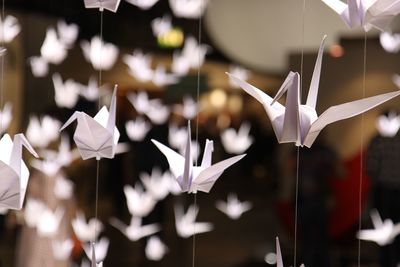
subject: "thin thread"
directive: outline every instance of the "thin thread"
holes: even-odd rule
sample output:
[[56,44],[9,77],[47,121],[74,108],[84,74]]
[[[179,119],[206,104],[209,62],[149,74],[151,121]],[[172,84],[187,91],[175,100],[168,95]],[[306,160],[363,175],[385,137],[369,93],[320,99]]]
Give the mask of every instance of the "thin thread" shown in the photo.
[[[1,78],[0,87],[0,107],[3,108],[4,96],[4,60],[5,54],[1,56]],[[4,47],[4,30],[5,10],[5,0],[2,0],[2,10],[1,15],[2,23],[1,21],[2,26],[2,30],[1,47]],[[0,136],[3,132],[3,118],[4,114],[3,113],[0,117]]]
[[[362,223],[362,196],[363,174],[363,157],[364,155],[363,151],[364,135],[363,131],[364,121],[364,114],[362,114],[361,117],[361,124],[360,145],[360,150],[361,148],[360,157],[360,163],[359,184],[359,194],[358,198],[359,204],[359,231],[361,231]],[[366,76],[367,54],[367,35],[365,31],[364,33],[364,42],[363,63],[363,77],[362,94],[362,98],[365,98],[366,92]],[[358,239],[358,266],[362,265],[361,264],[361,239]]]
[[[99,89],[102,84],[102,58],[103,34],[103,11],[100,11],[100,49],[99,58],[100,64],[98,80],[98,87]],[[99,94],[98,105],[98,109],[100,109],[101,103],[101,94]]]
[[[298,217],[298,210],[299,178],[300,152],[300,148],[298,145],[297,150],[296,167],[296,171],[295,200],[295,210],[294,233],[294,245],[293,262],[293,266],[296,267],[297,255],[297,239]],[[305,18],[306,4],[306,0],[303,0],[302,13],[302,27],[301,50],[301,54],[300,77],[300,101],[302,96],[303,83],[303,79],[304,57],[304,47],[305,25]]]
[[[96,160],[96,181],[95,204],[95,218],[97,222],[98,217],[98,200],[99,182],[99,174],[100,164],[100,160]],[[97,229],[97,223],[95,225],[95,235],[96,237]],[[95,239],[97,238],[93,238]],[[93,240],[95,241],[97,240]]]
[[[195,265],[195,256],[196,234],[195,221],[193,224],[193,230],[192,247],[192,267],[196,266]],[[197,193],[194,193],[194,207],[197,208]]]
[[[198,144],[198,139],[199,135],[198,130],[199,132],[199,117],[200,105],[199,101],[200,93],[200,77],[201,67],[200,63],[201,59],[201,49],[197,49],[199,50],[198,57],[198,63],[199,65],[197,71],[197,79],[196,98],[197,109],[196,118],[196,127],[195,134],[196,144]],[[198,29],[198,43],[199,47],[201,45],[202,37],[202,18],[201,14],[199,18]],[[203,10],[204,1],[202,0],[201,2],[200,9]],[[198,164],[198,158],[196,157],[195,162],[196,167]]]

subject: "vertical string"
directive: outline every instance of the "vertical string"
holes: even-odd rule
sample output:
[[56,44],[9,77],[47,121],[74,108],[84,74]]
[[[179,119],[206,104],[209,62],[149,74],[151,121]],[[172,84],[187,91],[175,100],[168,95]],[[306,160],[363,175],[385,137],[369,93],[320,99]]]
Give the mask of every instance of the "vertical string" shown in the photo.
[[[364,124],[364,112],[361,116],[361,123],[360,146],[360,159],[359,182],[359,196],[358,194],[359,213],[358,230],[361,231],[362,221],[362,196],[363,174],[363,160],[364,154],[363,152],[364,134],[363,128]],[[362,94],[362,98],[365,98],[366,92],[366,76],[367,54],[367,34],[365,30],[364,32],[364,40],[363,63],[363,75]],[[361,239],[358,239],[358,256],[357,258],[358,266],[361,266]]]
[[[192,247],[192,267],[196,266],[195,265],[195,255],[196,239],[195,222],[193,222],[193,230]],[[197,193],[194,193],[194,207],[197,208]]]
[[[1,64],[0,91],[0,108],[3,109],[4,107],[3,103],[4,101],[4,60],[5,54],[1,56]],[[4,45],[4,30],[5,10],[5,0],[2,0],[1,22],[1,24],[2,30],[1,28],[2,34],[1,43],[0,45],[3,49]],[[4,114],[3,113],[0,117],[0,137],[3,133],[3,118]]]
[[[297,239],[298,217],[298,208],[299,180],[299,176],[300,154],[300,146],[297,147],[296,164],[296,170],[295,193],[295,208],[294,231],[294,245],[293,262],[293,266],[296,267],[297,255]],[[302,11],[302,27],[301,50],[301,54],[300,77],[300,101],[301,101],[303,85],[303,79],[304,57],[304,46],[305,24],[305,18],[306,4],[306,0],[303,0]]]

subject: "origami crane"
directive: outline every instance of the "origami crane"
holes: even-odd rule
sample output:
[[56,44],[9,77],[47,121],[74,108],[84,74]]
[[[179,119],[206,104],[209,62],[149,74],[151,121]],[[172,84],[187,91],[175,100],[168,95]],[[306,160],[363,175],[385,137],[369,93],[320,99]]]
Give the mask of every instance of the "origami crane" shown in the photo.
[[166,105],[163,104],[160,99],[152,99],[149,103],[149,107],[146,113],[145,113],[148,118],[150,119],[153,124],[160,125],[166,123],[169,117],[170,113],[170,108]]
[[[277,267],[284,267],[283,262],[282,255],[281,251],[278,237],[276,237],[276,261]],[[305,267],[304,264],[301,264],[300,267]]]
[[[262,103],[270,120],[279,143],[289,143],[293,142],[298,146],[312,147],[311,146],[322,129],[329,124],[341,120],[353,117],[369,110],[399,95],[400,90],[392,92],[345,103],[340,105],[333,106],[328,109],[318,117],[315,109],[316,105],[319,84],[323,50],[325,37],[324,37],[319,50],[309,90],[307,101],[305,105],[300,105],[300,73],[290,72],[286,79],[277,93],[274,99],[259,89],[236,77],[228,74],[232,78],[249,94]],[[287,91],[286,103],[285,107],[276,101]]]
[[[229,68],[229,73],[233,74],[232,75],[237,77],[241,79],[242,80],[247,81],[250,75],[250,71],[249,70],[237,65],[230,65]],[[229,78],[229,83],[232,88],[239,88],[241,87],[237,84],[236,84],[234,80],[230,79]]]
[[40,49],[41,57],[45,59],[47,62],[58,65],[59,64],[66,58],[68,54],[66,45],[57,37],[57,33],[56,32],[53,28],[49,28],[46,33],[45,39]]
[[238,199],[236,194],[232,193],[228,195],[227,202],[221,201],[217,201],[216,204],[217,209],[224,213],[230,218],[235,220],[240,218],[243,213],[251,209],[252,205],[249,201],[241,202]]
[[25,146],[32,155],[38,157],[37,153],[33,149],[23,134],[16,134],[13,142],[9,135],[5,134],[0,140],[0,171],[1,175],[0,192],[0,207],[11,209],[20,210],[22,207],[26,192],[29,176],[29,171],[22,158],[22,146]]
[[39,217],[38,221],[36,226],[38,235],[42,237],[53,237],[57,234],[61,220],[64,215],[65,211],[63,207],[57,207],[55,211],[52,211],[49,207],[45,207],[44,210],[43,209],[41,213],[34,215]]
[[392,220],[388,219],[382,220],[377,210],[371,210],[371,217],[373,225],[375,229],[365,230],[360,230],[357,234],[357,238],[368,241],[372,241],[377,243],[378,245],[383,246],[387,245],[393,242],[395,238],[400,232],[400,223],[394,224]]
[[213,147],[213,141],[207,140],[204,151],[202,162],[200,166],[193,166],[191,147],[191,141],[190,120],[188,126],[188,131],[185,155],[183,156],[171,149],[153,139],[152,141],[166,157],[170,167],[170,170],[177,180],[183,192],[194,193],[198,191],[209,192],[216,181],[226,169],[244,157],[245,154],[233,157],[212,165],[211,166]]
[[393,53],[398,53],[400,50],[400,34],[396,33],[382,32],[381,34],[380,32],[380,36],[379,40],[382,47],[386,52]]
[[143,117],[138,117],[134,120],[130,120],[125,123],[125,126],[126,132],[130,140],[135,141],[143,141],[146,136],[148,132],[151,128],[151,124],[145,120],[144,119]]
[[28,60],[31,67],[31,70],[34,77],[43,77],[47,75],[49,70],[49,66],[47,60],[40,56],[33,56],[28,59]]
[[117,10],[119,6],[121,0],[84,0],[85,8],[98,8],[101,13],[105,9],[115,13]]
[[180,17],[190,19],[196,19],[202,16],[204,11],[205,11],[208,1],[209,0],[169,0],[170,7],[176,17]]
[[68,24],[63,20],[59,20],[57,24],[57,30],[58,34],[60,37],[61,42],[65,44],[67,48],[71,48],[77,39],[79,31],[79,28],[77,24],[72,23]]
[[185,214],[182,206],[175,206],[174,210],[175,214],[175,224],[176,230],[178,235],[183,238],[187,238],[193,235],[207,232],[211,231],[213,227],[211,223],[203,222],[195,222],[199,209],[195,205],[191,205]]
[[163,174],[159,168],[153,168],[150,176],[147,172],[144,172],[139,174],[139,176],[142,182],[146,189],[151,195],[152,197],[158,201],[163,200],[169,193],[170,187],[171,175],[168,171],[164,173]]
[[160,261],[168,251],[168,249],[166,245],[156,236],[151,236],[148,240],[146,244],[145,251],[146,258],[153,261]]
[[394,112],[389,112],[389,114],[385,115],[381,115],[377,118],[376,122],[376,126],[378,131],[381,136],[386,137],[393,137],[396,135],[400,128],[400,116],[398,115]]
[[28,126],[26,132],[26,136],[29,141],[33,146],[42,148],[48,146],[52,142],[57,139],[59,135],[59,131],[61,124],[61,122],[45,114],[41,119],[35,116],[30,117]]
[[52,243],[52,249],[54,257],[57,260],[65,261],[66,260],[70,257],[74,244],[72,239],[66,239],[64,240],[53,240]]
[[76,105],[77,101],[78,102],[81,85],[73,80],[72,79],[68,79],[63,82],[61,75],[58,73],[54,73],[52,76],[53,83],[54,87],[54,92],[55,92],[54,96],[55,102],[58,107],[63,107],[71,109]]
[[143,10],[147,10],[154,6],[158,1],[159,0],[127,0],[125,1],[140,8]]
[[152,80],[153,76],[153,69],[151,68],[151,64],[152,58],[151,54],[145,54],[140,50],[134,50],[132,55],[128,54],[124,55],[123,58],[124,63],[128,66],[128,73],[139,82],[148,82]]
[[38,222],[40,218],[37,214],[41,214],[44,211],[46,207],[44,203],[42,201],[32,198],[27,197],[26,202],[23,213],[24,219],[27,226],[31,228],[36,228]]
[[102,262],[105,258],[107,256],[109,245],[110,240],[106,237],[103,237],[96,243],[91,242],[90,244],[84,244],[83,248],[87,257],[91,259],[92,263],[91,267],[96,267],[102,266]]
[[110,107],[110,113],[104,105],[94,118],[91,117],[83,112],[75,111],[66,123],[62,126],[61,131],[66,127],[76,120],[78,121],[74,136],[74,140],[83,159],[96,158],[98,161],[101,158],[114,158],[116,147],[120,136],[119,132],[115,125],[116,115],[116,99],[117,85],[116,85],[113,92]]
[[253,139],[254,138],[249,135],[250,129],[250,124],[248,123],[243,123],[240,127],[238,131],[232,128],[225,129],[225,130],[221,132],[221,141],[226,151],[231,154],[238,154],[242,153],[248,149],[251,145],[253,143]]
[[351,28],[362,26],[366,32],[373,28],[383,31],[389,27],[391,22],[396,15],[400,13],[400,1],[396,0],[347,0],[347,4],[339,0],[321,0],[337,13],[347,25]]
[[8,15],[4,18],[0,18],[0,41],[3,42],[8,43],[12,41],[19,33],[21,29],[21,27],[16,17],[9,15]]
[[129,185],[125,185],[124,187],[124,191],[127,203],[128,209],[131,215],[133,216],[140,217],[144,217],[148,215],[153,209],[156,203],[156,201],[152,196],[150,193],[144,191],[142,187],[138,184],[136,184],[136,185],[133,189],[133,187]]
[[151,25],[153,33],[154,36],[157,37],[164,35],[172,29],[172,20],[170,16],[169,15],[165,15],[162,17],[160,17],[152,20]]
[[132,216],[130,223],[130,225],[127,225],[115,218],[111,218],[109,223],[120,231],[131,241],[137,241],[144,237],[149,236],[161,230],[160,226],[158,224],[154,224],[142,225],[142,220],[140,217],[136,217]]
[[119,52],[118,47],[111,43],[107,43],[98,36],[93,36],[90,42],[85,40],[81,42],[81,46],[85,59],[90,62],[95,70],[110,70],[114,65],[117,59]]
[[90,219],[87,223],[85,216],[82,212],[78,212],[76,216],[77,217],[72,220],[72,227],[77,238],[82,242],[86,242],[97,239],[97,237],[102,230],[103,228],[103,224],[98,219],[94,218]]

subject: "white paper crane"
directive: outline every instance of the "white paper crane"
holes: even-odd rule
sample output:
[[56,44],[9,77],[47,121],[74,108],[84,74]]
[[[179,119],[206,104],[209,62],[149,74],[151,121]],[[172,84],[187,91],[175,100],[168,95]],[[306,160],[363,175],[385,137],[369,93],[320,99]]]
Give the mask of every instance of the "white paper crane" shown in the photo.
[[31,228],[36,228],[38,222],[40,218],[38,215],[42,213],[45,209],[46,207],[45,205],[42,201],[32,198],[27,197],[26,202],[24,209],[24,213],[23,214],[26,225]]
[[8,43],[12,41],[19,33],[21,29],[21,27],[16,17],[10,15],[6,15],[4,19],[0,17],[0,41],[3,42]]
[[190,67],[196,69],[201,67],[204,63],[206,54],[210,51],[210,47],[207,45],[203,44],[199,44],[197,40],[192,36],[188,36],[185,40],[184,46],[181,52],[181,54],[189,64]]
[[396,15],[400,13],[400,1],[396,0],[347,0],[347,4],[339,0],[321,0],[327,5],[336,12],[347,25],[351,28],[362,26],[366,32],[373,28],[383,31],[389,27],[391,22]]
[[100,95],[100,89],[98,83],[98,79],[93,76],[91,77],[90,77],[87,85],[82,85],[81,88],[80,95],[86,99],[86,100],[94,102],[98,100]]
[[230,218],[234,220],[236,220],[240,218],[243,213],[249,211],[253,205],[248,201],[241,202],[235,193],[230,193],[227,198],[227,202],[221,201],[217,201],[216,204],[217,209],[224,213]]
[[69,138],[67,135],[61,135],[60,142],[58,148],[58,150],[42,150],[40,154],[44,157],[43,158],[57,162],[61,167],[70,165],[73,161],[80,157],[79,153],[77,149],[71,149]]
[[213,224],[206,222],[196,222],[196,218],[199,210],[195,205],[191,205],[185,214],[182,206],[175,206],[174,210],[175,214],[175,224],[176,230],[178,235],[183,238],[187,238],[195,234],[198,234],[208,232],[213,229]]
[[123,58],[124,63],[128,66],[128,73],[139,82],[149,82],[152,80],[153,76],[153,70],[151,67],[152,56],[149,54],[145,54],[141,52],[143,51],[138,50],[134,50],[133,54],[132,55],[128,54],[124,55]]
[[33,149],[23,134],[16,134],[13,141],[7,133],[0,140],[0,170],[2,182],[0,185],[0,207],[11,209],[20,210],[22,207],[26,192],[29,176],[29,171],[22,158],[22,146],[25,146],[30,153],[36,157],[38,157],[37,153]]
[[65,211],[62,207],[57,207],[55,211],[52,211],[49,207],[45,207],[45,208],[40,214],[35,215],[39,217],[36,227],[38,235],[41,237],[53,237],[57,234],[61,220],[64,215]]
[[[105,237],[103,237],[96,243],[84,244],[83,248],[87,257],[92,259],[94,258],[96,263],[104,261],[104,260],[107,255],[108,250],[109,246],[109,239]],[[94,251],[95,256],[93,258],[93,249]],[[93,267],[93,263],[92,261],[92,265]]]
[[29,122],[26,132],[26,136],[27,138],[33,146],[43,148],[49,145],[50,143],[58,138],[61,122],[45,114],[39,121],[39,118],[35,116],[31,116]]
[[154,36],[157,37],[164,35],[172,29],[172,25],[171,16],[168,15],[164,15],[163,17],[156,18],[152,20],[151,25],[153,33]]
[[153,7],[158,1],[159,0],[126,0],[126,2],[127,2],[138,7],[143,10],[147,10]]
[[158,168],[153,168],[150,176],[149,174],[144,172],[139,174],[139,176],[142,182],[146,189],[151,195],[154,199],[158,201],[162,200],[169,194],[170,186],[170,175],[172,175],[168,172],[162,173],[160,169]]
[[53,240],[52,243],[52,249],[54,257],[57,260],[63,261],[68,260],[71,254],[72,250],[74,246],[72,239],[67,239],[63,240]]
[[189,120],[186,148],[185,152],[183,156],[171,149],[155,140],[152,139],[152,141],[166,157],[170,167],[170,170],[177,180],[183,192],[194,193],[200,191],[208,193],[216,181],[226,169],[237,162],[246,155],[235,156],[215,164],[211,165],[213,148],[213,141],[207,140],[206,141],[203,158],[200,166],[195,166],[193,165],[191,149],[191,139],[190,122]]
[[160,226],[158,224],[154,224],[142,225],[142,220],[140,217],[136,217],[132,216],[131,220],[129,225],[127,225],[118,219],[114,218],[110,218],[110,224],[116,228],[120,231],[131,241],[137,241],[144,237],[149,236],[161,230]]
[[226,151],[231,154],[240,154],[244,152],[250,147],[253,142],[253,137],[249,135],[250,129],[250,124],[245,122],[240,127],[238,131],[234,130],[236,129],[230,128],[226,129],[221,132],[221,141]]
[[190,69],[190,63],[189,61],[184,54],[180,51],[175,51],[173,54],[172,62],[171,64],[171,68],[172,72],[179,76],[184,76],[188,74]]
[[79,98],[79,94],[81,89],[81,85],[73,80],[69,79],[64,82],[62,80],[62,76],[58,73],[54,73],[52,77],[55,92],[54,97],[56,105],[61,108],[63,107],[71,109],[75,106]]
[[105,9],[115,13],[117,10],[119,6],[121,0],[84,0],[85,8],[98,8],[101,13]]
[[186,127],[178,127],[178,126],[174,124],[170,124],[172,125],[169,125],[168,142],[172,148],[177,149],[185,148],[187,140],[186,141],[188,135]]
[[[98,262],[97,260],[96,253],[95,243],[91,243],[90,245],[91,253],[91,261],[90,266],[89,265],[89,263],[85,261],[82,261],[82,266],[80,267],[99,267],[103,267],[103,263],[102,261]],[[108,248],[107,249],[108,251]]]
[[[328,109],[318,117],[316,110],[316,106],[323,52],[325,36],[320,47],[309,90],[307,101],[305,105],[300,105],[300,78],[298,73],[290,72],[286,79],[277,93],[274,99],[259,89],[229,74],[228,75],[236,81],[241,87],[245,91],[261,103],[262,103],[270,120],[279,143],[294,143],[298,146],[302,146],[311,147],[319,133],[325,126],[334,122],[345,119],[350,118],[363,113],[395,97],[400,94],[400,90],[392,92],[345,103],[340,105],[333,106]],[[287,91],[286,103],[285,107],[276,101]]]
[[64,61],[64,60],[67,56],[67,48],[65,44],[59,39],[58,39],[56,31],[52,28],[48,28],[50,29],[47,29],[45,39],[42,45],[40,51],[42,59],[43,58],[48,62],[57,65]]
[[386,52],[393,53],[398,53],[400,50],[400,34],[396,33],[382,32],[380,34],[380,43],[382,47]]
[[156,203],[156,201],[152,196],[150,193],[144,191],[142,187],[138,184],[137,183],[133,189],[133,187],[129,185],[125,185],[124,187],[124,191],[127,203],[128,209],[131,215],[137,217],[144,217],[148,215],[153,209]]
[[[240,66],[236,65],[230,65],[229,68],[229,73],[237,77],[242,80],[247,81],[250,75],[250,71]],[[229,83],[232,88],[240,88],[240,85],[239,85],[232,79],[228,77],[229,79]]]
[[65,44],[67,48],[71,48],[77,39],[79,31],[79,26],[76,24],[72,23],[68,24],[63,20],[59,20],[57,24],[57,31],[60,38],[60,41]]
[[37,159],[33,159],[30,161],[30,165],[34,168],[38,170],[47,176],[47,177],[54,178],[59,171],[62,166],[59,163],[52,159],[47,159],[41,160]]
[[127,98],[132,105],[139,114],[145,114],[148,112],[150,104],[150,101],[148,95],[145,91],[141,91],[136,93],[132,92],[127,93]]
[[383,222],[378,211],[373,209],[370,214],[374,228],[375,229],[364,230],[360,230],[357,234],[357,238],[368,241],[372,241],[376,243],[381,246],[385,246],[392,243],[398,234],[400,234],[400,223],[394,224],[391,219],[385,219]]
[[0,134],[1,134],[6,131],[10,124],[12,119],[12,104],[8,102],[6,102],[3,107],[0,111]]
[[78,211],[76,216],[72,221],[72,225],[74,232],[78,239],[82,242],[87,242],[98,239],[97,238],[97,237],[102,230],[103,229],[103,225],[98,219],[94,218],[90,219],[87,223],[85,216],[82,212]]
[[178,83],[179,81],[179,79],[175,74],[167,73],[164,65],[158,65],[154,71],[152,81],[156,86],[161,87],[169,85]]
[[[277,267],[284,267],[283,262],[282,255],[281,251],[278,237],[276,237],[276,261]],[[304,264],[301,264],[300,267],[305,267]]]
[[193,98],[189,96],[185,96],[184,95],[182,104],[178,104],[174,105],[174,107],[173,111],[178,114],[185,118],[185,119],[190,120],[194,118],[198,114],[199,110],[199,105],[195,102]]
[[145,254],[147,259],[154,261],[160,261],[168,251],[168,249],[166,245],[161,241],[159,237],[155,236],[151,236],[147,241],[145,249]]
[[95,36],[89,41],[82,41],[81,46],[85,59],[90,62],[95,70],[110,70],[114,65],[117,59],[119,51],[118,47],[111,43],[107,43],[102,40],[99,36]]
[[376,126],[378,131],[381,136],[386,137],[393,137],[396,135],[400,128],[400,115],[398,115],[394,112],[388,112],[390,113],[386,116],[387,115],[381,115],[377,118],[376,122]]
[[160,99],[152,99],[149,103],[149,105],[148,109],[145,114],[146,114],[153,124],[160,125],[166,123],[169,117],[170,113],[170,109],[168,106],[164,105]]
[[207,6],[208,0],[169,0],[170,7],[176,17],[178,17],[190,19],[196,19],[202,16]]
[[111,98],[110,111],[104,105],[93,119],[92,117],[83,112],[75,111],[66,123],[62,126],[61,131],[75,120],[78,122],[74,135],[74,140],[83,159],[96,158],[98,161],[101,158],[113,158],[115,154],[115,150],[120,136],[119,132],[115,125],[116,117],[116,99],[117,85],[116,85]]
[[40,56],[33,56],[28,59],[28,60],[31,67],[31,70],[34,77],[44,77],[48,74],[49,68],[49,66],[47,60]]
[[58,175],[56,178],[53,192],[57,198],[63,200],[67,200],[71,198],[73,194],[74,190],[74,183],[70,180],[61,175]]
[[146,136],[148,132],[151,128],[151,124],[145,120],[141,117],[137,117],[135,120],[131,120],[126,122],[125,125],[126,132],[129,138],[133,141],[143,141]]

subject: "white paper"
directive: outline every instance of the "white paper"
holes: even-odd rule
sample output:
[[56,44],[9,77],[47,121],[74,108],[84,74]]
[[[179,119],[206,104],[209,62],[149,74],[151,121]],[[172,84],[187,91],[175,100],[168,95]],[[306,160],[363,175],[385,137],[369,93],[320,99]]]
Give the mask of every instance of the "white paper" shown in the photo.
[[190,120],[194,118],[195,118],[199,111],[199,105],[195,102],[193,98],[189,96],[185,96],[184,95],[182,104],[178,104],[174,105],[174,107],[173,111],[178,114],[185,118],[186,120]]
[[84,0],[85,8],[98,8],[101,12],[105,9],[115,13],[117,10],[119,6],[121,0]]
[[30,161],[30,165],[37,170],[38,170],[50,178],[55,178],[56,175],[59,171],[61,167],[61,165],[57,162],[53,160],[46,159],[42,160],[37,159],[33,159]]
[[[87,243],[83,245],[83,248],[87,257],[93,259],[96,263],[104,261],[104,260],[107,255],[110,240],[106,237],[102,237],[98,242],[93,244],[94,243],[87,244]],[[92,255],[95,254],[95,256]],[[92,264],[93,266],[93,261]]]
[[72,227],[77,238],[82,242],[88,242],[94,240],[96,240],[98,236],[103,229],[103,225],[98,219],[94,218],[90,219],[87,223],[85,216],[82,212],[78,211],[76,216],[72,221]]
[[61,131],[70,124],[76,120],[78,121],[74,136],[74,140],[83,159],[95,158],[98,160],[101,158],[114,158],[116,147],[120,136],[119,132],[115,125],[116,117],[116,98],[117,86],[115,86],[112,97],[110,107],[110,113],[104,105],[93,119],[92,117],[83,112],[76,111],[62,127]]
[[147,241],[145,249],[145,254],[147,259],[154,261],[160,261],[168,251],[168,249],[166,245],[161,241],[159,237],[155,236],[151,236]]
[[132,105],[139,114],[145,114],[149,111],[150,101],[148,95],[145,91],[140,91],[136,93],[134,92],[128,92],[127,94],[127,98]]
[[55,91],[54,97],[56,105],[61,108],[63,107],[71,109],[75,107],[76,103],[78,102],[80,90],[81,90],[81,85],[73,80],[69,79],[64,82],[63,81],[61,75],[58,73],[54,73],[52,77],[54,88],[54,93]]
[[42,45],[40,51],[42,59],[43,58],[48,62],[57,65],[63,62],[67,55],[68,54],[66,45],[58,39],[56,31],[52,28],[49,28],[46,32],[45,40],[44,41]]
[[4,133],[6,131],[10,124],[12,119],[12,105],[10,102],[6,102],[3,107],[0,111],[0,134]]
[[396,135],[400,128],[400,115],[397,115],[396,112],[389,112],[388,116],[382,115],[378,116],[378,117],[376,121],[376,126],[378,131],[381,136],[386,137],[393,137]]
[[110,218],[110,224],[116,228],[120,231],[131,241],[137,241],[144,237],[149,236],[161,230],[160,226],[158,224],[154,224],[142,225],[142,220],[140,217],[136,217],[132,216],[131,220],[129,225],[127,225],[118,219],[114,218]]
[[[329,108],[319,116],[316,113],[316,105],[320,76],[324,44],[325,36],[319,50],[310,86],[306,104],[301,106],[300,101],[300,77],[299,73],[290,72],[274,99],[259,89],[229,74],[246,92],[262,103],[270,120],[279,143],[294,143],[298,146],[302,146],[311,147],[316,138],[321,130],[327,125],[337,121],[353,117],[363,113],[395,97],[400,94],[400,90],[392,92],[345,103],[340,105],[333,106]],[[287,93],[286,102],[285,106],[275,101]]]
[[58,229],[62,218],[63,217],[65,212],[64,208],[59,207],[54,211],[49,208],[50,207],[45,207],[45,209],[40,212],[42,213],[35,215],[39,217],[36,227],[38,235],[41,237],[53,237],[58,233]]
[[183,238],[187,238],[195,234],[198,234],[208,232],[213,229],[213,224],[206,222],[196,222],[196,218],[199,210],[195,205],[190,205],[186,213],[184,211],[182,206],[175,206],[174,210],[175,214],[175,222],[176,230],[178,235]]
[[[250,75],[250,71],[240,66],[236,65],[230,65],[229,68],[229,73],[234,76],[244,81],[246,81],[248,80]],[[239,86],[234,80],[229,77],[228,76],[229,83],[232,88],[240,88],[240,84]]]
[[68,260],[71,254],[74,244],[72,239],[66,239],[64,240],[53,240],[52,243],[52,247],[54,258],[57,260],[63,261]]
[[49,66],[47,60],[40,56],[33,56],[28,59],[28,60],[31,67],[31,70],[34,77],[44,77],[48,74],[49,68]]
[[0,207],[11,209],[20,210],[23,204],[26,192],[29,176],[29,171],[22,158],[22,146],[26,147],[29,152],[36,157],[38,156],[23,134],[16,134],[13,141],[7,133],[0,140],[0,171],[2,174],[2,182],[0,185]]
[[157,86],[160,87],[169,86],[167,85],[175,84],[179,82],[179,78],[175,75],[167,72],[164,65],[158,65],[155,70],[153,74],[152,82]]
[[382,31],[386,30],[390,25],[395,16],[400,13],[400,0],[347,0],[347,4],[339,0],[321,0],[342,18],[343,21],[351,28],[362,26],[365,31],[369,31],[372,27]]
[[221,132],[221,141],[225,149],[225,151],[231,154],[239,154],[243,153],[250,147],[253,142],[253,137],[249,135],[250,131],[250,124],[244,121],[237,132],[235,129],[231,128],[226,129]]
[[[90,62],[95,70],[110,70],[114,65],[117,59],[119,52],[118,47],[111,43],[107,43],[101,40],[99,36],[95,36],[89,41],[82,41],[81,46],[85,59]],[[106,0],[103,3],[108,1]]]
[[10,15],[6,15],[4,19],[0,17],[0,40],[1,42],[10,43],[19,33],[21,29],[21,27],[16,17]]
[[169,0],[170,7],[176,17],[191,19],[197,19],[202,16],[207,6],[208,2],[208,0]]
[[224,213],[230,218],[234,220],[236,220],[240,218],[244,212],[246,212],[250,210],[252,206],[251,202],[247,201],[242,202],[238,199],[236,194],[234,193],[230,193],[227,198],[227,202],[221,201],[217,201],[216,204],[217,209]]
[[77,39],[79,31],[79,28],[77,24],[72,23],[68,24],[63,20],[59,20],[57,24],[57,31],[60,38],[60,41],[65,44],[67,48],[71,48]]
[[153,7],[158,1],[159,0],[124,0],[127,2],[138,7],[143,10],[147,10]]
[[162,200],[169,194],[170,188],[170,178],[171,174],[168,172],[162,173],[160,169],[158,168],[153,168],[150,176],[148,173],[143,172],[139,174],[139,176],[142,182],[146,189],[151,195],[154,199],[158,201]]
[[125,123],[125,126],[126,132],[130,140],[135,141],[143,141],[146,136],[148,132],[151,128],[151,124],[145,120],[144,119],[143,117],[138,117],[134,120],[130,120]]
[[138,184],[137,183],[133,189],[133,187],[129,185],[125,185],[124,187],[124,191],[127,203],[128,208],[131,215],[137,217],[144,217],[148,215],[153,209],[156,203],[156,201],[152,196],[150,193],[144,191],[142,187]]
[[380,43],[382,47],[386,52],[393,53],[398,53],[400,50],[400,34],[396,33],[382,32],[380,34]]
[[56,178],[53,192],[58,199],[63,200],[69,200],[73,196],[74,188],[74,183],[70,180],[61,175],[58,175]]
[[[281,251],[278,237],[276,237],[276,261],[277,267],[284,267],[283,262],[282,255]],[[301,264],[300,267],[304,267],[304,264]]]
[[151,25],[153,33],[154,36],[157,37],[164,35],[172,29],[172,20],[170,16],[169,15],[165,15],[162,17],[156,18],[152,20]]
[[40,214],[44,211],[46,207],[44,203],[42,201],[32,198],[29,197],[26,199],[26,203],[23,211],[23,215],[26,225],[31,228],[36,228],[38,222],[40,218],[37,214]]
[[124,54],[123,59],[124,63],[128,66],[128,73],[135,79],[140,82],[150,82],[153,78],[153,70],[151,67],[152,56],[150,54],[146,54],[142,53],[142,51],[137,49],[136,51],[135,49],[132,55],[128,54]]
[[61,124],[59,121],[45,114],[39,121],[39,118],[35,116],[31,116],[29,122],[26,132],[26,136],[30,143],[34,146],[43,148],[47,146],[52,142],[57,139],[59,135],[59,131]]
[[166,123],[169,118],[170,114],[170,108],[162,103],[160,99],[154,99],[149,102],[149,106],[148,109],[145,114],[146,114],[153,124],[157,125],[161,125]]

